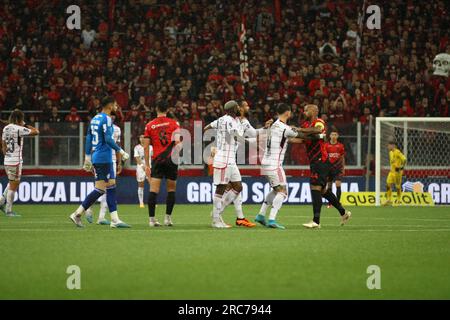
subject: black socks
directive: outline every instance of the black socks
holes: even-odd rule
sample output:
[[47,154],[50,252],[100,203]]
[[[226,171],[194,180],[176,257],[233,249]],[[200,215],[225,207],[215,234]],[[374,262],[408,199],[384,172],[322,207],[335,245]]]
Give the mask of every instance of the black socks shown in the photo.
[[340,202],[330,189],[328,189],[324,195],[323,193],[323,197],[328,200],[328,202],[338,210],[341,216],[345,214],[345,210],[342,206]]
[[149,217],[155,217],[155,209],[157,197],[157,193],[153,192],[150,192],[148,199],[148,207]]
[[168,192],[166,202],[166,213],[167,215],[171,215],[173,210],[173,208],[175,204],[175,192]]
[[341,196],[341,187],[336,187],[336,196],[339,202],[340,202]]
[[320,191],[316,190],[311,190],[312,201],[314,217],[313,216],[313,221],[318,224],[320,224],[320,218],[322,203],[322,195]]

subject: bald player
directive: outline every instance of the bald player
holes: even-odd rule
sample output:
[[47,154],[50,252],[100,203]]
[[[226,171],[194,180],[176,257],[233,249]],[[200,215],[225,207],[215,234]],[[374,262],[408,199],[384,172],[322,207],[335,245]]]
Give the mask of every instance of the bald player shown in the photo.
[[[339,201],[331,190],[332,183],[331,168],[331,164],[326,149],[324,140],[306,140],[305,142],[310,163],[310,184],[313,208],[313,221],[303,224],[304,227],[311,229],[320,228],[320,218],[322,203],[322,197],[328,200],[330,204],[338,210],[341,216],[341,225],[346,224],[351,216],[351,212],[344,209]],[[313,104],[307,104],[304,110],[305,122],[299,130],[306,135],[322,134],[326,134],[326,125],[324,121],[318,118],[319,110],[318,106]]]

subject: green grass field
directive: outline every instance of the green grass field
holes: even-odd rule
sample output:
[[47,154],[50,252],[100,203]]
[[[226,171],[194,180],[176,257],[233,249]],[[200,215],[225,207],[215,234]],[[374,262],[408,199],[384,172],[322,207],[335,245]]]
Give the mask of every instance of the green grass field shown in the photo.
[[[337,211],[323,207],[322,230],[304,230],[300,224],[310,220],[311,206],[283,206],[278,219],[288,230],[275,230],[259,227],[252,229],[233,228],[228,230],[213,230],[210,226],[210,206],[196,205],[179,205],[174,208],[174,227],[149,228],[147,224],[147,210],[130,205],[118,206],[122,219],[134,227],[128,230],[115,230],[105,226],[88,225],[83,229],[77,229],[67,218],[76,206],[37,205],[17,206],[14,210],[22,214],[21,218],[0,217],[0,299],[245,299],[450,299],[450,211],[448,207],[421,208],[402,207],[398,208],[353,208],[353,218],[348,226],[340,227]],[[66,270],[69,265],[78,265],[81,269],[81,290],[67,290],[66,285],[67,275]],[[381,269],[381,290],[369,290],[366,285],[368,265],[378,265]],[[259,206],[244,206],[247,215],[252,218]],[[235,219],[230,207],[224,216],[229,223]],[[159,206],[157,215],[162,218],[165,206]]]

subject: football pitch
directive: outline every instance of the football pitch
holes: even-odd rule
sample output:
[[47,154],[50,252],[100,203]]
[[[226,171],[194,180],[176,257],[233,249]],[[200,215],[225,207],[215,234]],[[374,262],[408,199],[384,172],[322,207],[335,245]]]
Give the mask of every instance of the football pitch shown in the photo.
[[[338,213],[333,209],[323,208],[321,230],[304,230],[301,224],[311,219],[311,206],[283,206],[279,214],[279,222],[287,226],[286,230],[267,229],[260,226],[250,229],[234,227],[228,230],[217,230],[210,227],[210,205],[176,205],[174,212],[174,227],[148,228],[147,210],[134,205],[118,205],[121,219],[132,225],[132,229],[118,230],[103,226],[85,224],[85,229],[77,229],[67,217],[77,207],[66,205],[17,205],[13,208],[23,217],[15,218],[0,217],[0,299],[450,299],[450,211],[448,207],[421,208],[417,207],[374,208],[352,207],[353,217],[348,225],[340,228]],[[73,265],[79,266],[81,290],[69,290],[66,285],[68,277],[67,268]],[[368,266],[378,265],[381,289],[368,290],[367,282],[372,273],[368,273]],[[253,218],[259,206],[243,206],[247,217]],[[228,208],[224,218],[229,223],[235,220],[232,208]],[[165,205],[157,207],[157,215],[162,222]]]

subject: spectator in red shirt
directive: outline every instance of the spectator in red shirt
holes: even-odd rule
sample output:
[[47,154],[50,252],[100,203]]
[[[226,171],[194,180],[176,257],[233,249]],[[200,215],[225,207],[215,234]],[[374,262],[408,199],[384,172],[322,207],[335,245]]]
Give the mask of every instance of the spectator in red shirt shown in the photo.
[[49,92],[47,94],[48,98],[54,102],[56,102],[60,100],[61,96],[59,92],[57,91],[56,86],[57,85],[52,85]]
[[118,88],[117,91],[115,91],[113,95],[116,100],[117,103],[122,109],[127,110],[128,108],[129,98],[129,94],[127,90],[127,88],[125,88],[125,84],[121,82],[121,83],[118,84]]
[[399,110],[398,115],[400,117],[413,117],[415,112],[414,111],[411,107],[408,100],[405,99],[403,102],[403,105],[401,109]]
[[81,119],[77,112],[77,108],[76,107],[72,107],[70,110],[70,113],[65,117],[65,121],[72,123],[77,123],[81,122]]

